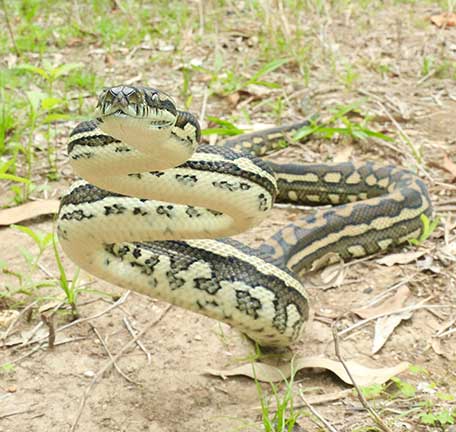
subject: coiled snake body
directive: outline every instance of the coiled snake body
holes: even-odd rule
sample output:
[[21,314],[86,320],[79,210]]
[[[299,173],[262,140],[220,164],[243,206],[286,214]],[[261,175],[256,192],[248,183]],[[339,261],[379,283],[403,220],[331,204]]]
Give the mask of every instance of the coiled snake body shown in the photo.
[[[199,146],[200,132],[197,120],[189,113],[177,110],[171,97],[152,88],[121,86],[103,90],[98,105],[99,118],[79,124],[71,134],[68,151],[75,173],[86,179],[75,182],[61,201],[57,230],[63,248],[69,257],[88,272],[117,285],[152,296],[231,324],[261,344],[269,346],[286,346],[298,339],[309,314],[309,299],[297,276],[300,271],[321,266],[339,259],[348,259],[374,253],[418,236],[422,229],[421,214],[431,215],[432,210],[428,192],[423,182],[411,173],[393,166],[378,166],[372,163],[281,165],[267,163],[251,154],[260,155],[272,147],[283,132],[299,129],[303,123],[276,128],[226,141],[223,146]],[[276,201],[312,205],[332,204],[336,207],[300,219],[283,227],[256,249],[225,238],[258,225]]]

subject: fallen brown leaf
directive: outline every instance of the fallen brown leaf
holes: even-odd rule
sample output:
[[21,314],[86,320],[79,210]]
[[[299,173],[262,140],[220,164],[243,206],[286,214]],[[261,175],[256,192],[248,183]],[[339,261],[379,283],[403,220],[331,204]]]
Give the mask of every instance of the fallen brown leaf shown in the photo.
[[374,337],[371,353],[374,354],[378,352],[384,345],[388,339],[392,334],[397,326],[404,320],[410,319],[413,313],[410,311],[402,311],[402,312],[382,317],[376,320],[375,326]]
[[[264,382],[279,382],[291,376],[291,366],[289,363],[277,367],[262,363],[255,362],[242,365],[233,369],[223,370],[207,369],[207,373],[224,378],[230,376],[243,375]],[[345,361],[347,366],[356,383],[361,386],[368,386],[374,384],[382,384],[388,381],[391,377],[395,376],[408,369],[410,363],[406,362],[402,362],[393,367],[381,368],[369,368],[354,361]],[[352,385],[353,383],[340,362],[326,358],[319,357],[296,358],[293,363],[293,371],[296,372],[302,369],[311,368],[323,369],[331,371],[346,383]]]
[[445,12],[438,15],[435,15],[430,17],[430,21],[435,25],[441,28],[444,27],[451,27],[456,25],[456,13]]
[[13,321],[19,316],[19,312],[15,310],[7,309],[5,310],[0,311],[0,328],[7,328],[11,323]]
[[349,145],[346,145],[339,149],[338,149],[333,159],[334,162],[343,162],[351,159],[354,150],[353,146]]
[[365,307],[352,309],[352,312],[356,314],[363,319],[367,319],[384,314],[393,313],[398,310],[402,309],[405,302],[409,297],[411,293],[408,287],[404,285],[398,289],[394,296],[389,298],[379,305],[371,307]]
[[376,260],[377,263],[388,266],[389,267],[398,264],[407,264],[414,261],[424,255],[427,251],[406,251],[408,252],[403,252],[391,254]]
[[0,210],[0,226],[15,224],[38,216],[57,213],[59,208],[60,203],[59,200],[36,200],[38,201],[33,201],[11,208]]
[[448,155],[445,154],[444,157],[442,165],[442,168],[448,172],[452,175],[452,181],[455,181],[456,179],[456,164],[450,159]]

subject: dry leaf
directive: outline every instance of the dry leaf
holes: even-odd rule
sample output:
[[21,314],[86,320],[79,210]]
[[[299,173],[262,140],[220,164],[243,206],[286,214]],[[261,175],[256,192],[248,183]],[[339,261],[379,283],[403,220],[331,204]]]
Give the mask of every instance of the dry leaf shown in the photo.
[[445,153],[442,165],[442,168],[448,172],[452,175],[452,181],[456,180],[456,165]]
[[[224,378],[230,376],[243,375],[264,382],[280,382],[285,378],[289,378],[291,374],[291,364],[287,364],[277,367],[262,363],[254,362],[254,363],[245,364],[230,370],[220,370],[210,369],[206,371],[207,373]],[[362,386],[368,386],[374,384],[382,384],[388,381],[392,377],[408,369],[410,363],[402,362],[393,367],[375,369],[364,366],[354,361],[347,361],[346,364],[356,383]],[[293,363],[293,368],[295,372],[307,368],[315,368],[329,370],[335,374],[346,383],[352,385],[352,383],[343,366],[340,362],[322,357],[308,357],[306,358],[297,358]]]
[[32,201],[16,207],[0,210],[0,226],[5,225],[9,225],[17,223],[43,215],[58,213],[60,202],[59,200],[38,200],[36,201]]
[[438,274],[442,272],[440,266],[436,263],[431,255],[427,255],[421,260],[417,261],[417,267],[422,271],[430,271],[436,274]]
[[431,342],[431,346],[435,353],[439,355],[444,356],[445,354],[445,352],[442,347],[441,340],[434,338],[433,338]]
[[440,259],[444,258],[454,262],[455,260],[456,262],[456,241],[447,244],[443,246],[438,250],[438,254],[440,258]]
[[402,312],[380,318],[376,320],[374,338],[372,348],[372,354],[376,353],[382,348],[397,326],[404,320],[410,319],[412,316],[412,311],[404,311]]
[[398,264],[407,264],[414,261],[422,256],[427,252],[423,251],[409,251],[407,252],[403,252],[391,254],[376,260],[377,263],[388,266],[389,267]]
[[240,100],[241,97],[239,92],[235,92],[227,96],[226,99],[228,102],[231,108],[235,108],[238,104]]
[[7,309],[5,310],[0,311],[0,328],[8,328],[12,321],[13,322],[19,316],[19,312],[15,310]]
[[336,163],[340,162],[344,162],[351,159],[354,148],[350,145],[345,145],[345,146],[339,149],[336,153],[333,159],[334,162]]
[[445,12],[438,15],[431,16],[430,19],[432,23],[439,27],[451,27],[456,25],[456,13]]
[[364,307],[360,308],[352,309],[352,312],[356,314],[363,319],[367,319],[384,314],[393,313],[398,310],[402,309],[405,302],[409,297],[411,293],[408,287],[405,285],[398,289],[395,295],[389,298],[379,305],[371,307]]
[[320,271],[308,271],[304,277],[304,280],[314,287],[324,290],[340,287],[343,283],[345,279],[346,275],[346,266],[345,268],[342,261],[340,263],[329,266]]

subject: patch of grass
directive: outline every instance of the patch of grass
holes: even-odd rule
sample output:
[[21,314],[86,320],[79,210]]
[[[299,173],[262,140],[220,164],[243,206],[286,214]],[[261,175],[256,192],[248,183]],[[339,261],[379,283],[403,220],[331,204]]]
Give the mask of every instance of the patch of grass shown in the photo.
[[[37,299],[43,301],[49,298],[53,298],[55,295],[43,294],[39,291],[43,288],[58,288],[64,292],[67,301],[71,308],[73,317],[77,319],[78,315],[76,305],[78,294],[82,292],[89,292],[91,291],[78,285],[79,268],[75,273],[72,279],[68,278],[60,257],[55,236],[53,233],[45,233],[26,226],[16,225],[10,226],[16,230],[21,232],[30,238],[38,249],[38,253],[34,253],[28,249],[24,248],[20,248],[20,252],[24,259],[26,266],[26,270],[22,272],[16,271],[9,266],[7,262],[2,260],[0,263],[0,271],[16,279],[16,284],[6,284],[4,288],[0,290],[0,298],[8,299],[19,307],[25,301]],[[42,257],[45,252],[52,243],[55,260],[59,274],[58,279],[50,278],[44,280],[37,275]]]
[[264,393],[260,384],[256,377],[254,367],[253,370],[258,395],[261,405],[261,412],[263,428],[265,432],[293,432],[297,420],[302,413],[294,409],[294,396],[293,392],[294,378],[295,373],[293,369],[293,361],[291,364],[291,376],[288,381],[284,376],[283,381],[285,389],[283,393],[280,393],[278,388],[274,383],[270,383],[272,394],[272,398],[275,404],[274,409],[270,410],[270,404],[268,399]]
[[209,86],[214,94],[225,96],[235,93],[246,88],[250,85],[256,85],[271,88],[279,88],[280,84],[264,80],[263,77],[279,68],[288,62],[290,59],[279,59],[271,61],[265,64],[249,78],[244,78],[242,74],[237,70],[227,68],[224,59],[220,52],[216,52],[213,69],[209,69],[201,66],[194,66],[193,68],[198,71],[210,75]]
[[19,248],[21,254],[25,262],[27,271],[23,272],[17,272],[9,268],[8,263],[4,261],[2,272],[14,277],[18,283],[14,286],[10,286],[6,285],[4,290],[0,291],[0,297],[13,298],[18,298],[19,294],[34,298],[40,297],[39,290],[45,287],[53,286],[54,282],[47,280],[37,280],[35,274],[38,268],[40,259],[46,249],[52,241],[53,233],[43,233],[37,230],[33,230],[29,227],[18,225],[12,225],[11,227],[23,233],[29,237],[38,248],[38,253],[34,254],[26,248]]
[[[394,413],[391,417],[390,421],[405,422],[415,422],[423,425],[441,427],[456,423],[456,411],[452,406],[455,400],[455,395],[439,390],[438,386],[432,381],[432,378],[428,371],[420,366],[414,365],[410,367],[410,372],[419,376],[419,387],[413,383],[398,377],[393,377],[389,383],[378,385],[377,384],[362,388],[363,393],[367,399],[375,400],[379,410],[382,411],[388,408],[389,413]],[[407,409],[403,410],[404,401],[407,401]],[[399,408],[394,408],[397,402]],[[362,428],[354,430],[364,430]]]
[[[320,123],[314,119],[310,119],[310,124],[300,129],[294,136],[294,140],[300,140],[311,135],[319,136],[325,139],[331,139],[336,135],[348,137],[357,140],[365,140],[369,138],[376,138],[390,142],[394,140],[390,137],[379,132],[374,131],[368,127],[371,118],[362,115],[359,109],[363,101],[359,101],[352,104],[337,107],[333,110],[333,114],[325,123]],[[355,112],[363,118],[362,122],[358,123],[354,123],[349,119],[348,114]]]
[[71,308],[73,319],[77,319],[79,316],[76,303],[79,292],[81,291],[77,284],[80,270],[79,267],[76,271],[70,283],[68,278],[64,267],[62,263],[58,249],[56,237],[53,235],[52,239],[54,255],[59,272],[59,285],[63,292],[65,293],[66,299]]

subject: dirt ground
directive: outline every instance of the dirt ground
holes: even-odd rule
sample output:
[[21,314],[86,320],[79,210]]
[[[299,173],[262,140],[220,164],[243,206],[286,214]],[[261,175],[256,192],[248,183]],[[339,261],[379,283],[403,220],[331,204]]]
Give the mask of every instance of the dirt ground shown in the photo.
[[[456,28],[438,29],[427,18],[442,11],[436,4],[386,2],[380,7],[363,12],[349,4],[346,8],[318,13],[285,10],[268,24],[285,27],[292,34],[302,25],[302,43],[309,45],[308,83],[294,62],[264,78],[282,84],[279,89],[250,88],[231,97],[208,96],[209,75],[198,71],[191,76],[192,111],[226,119],[247,109],[253,125],[278,123],[270,105],[280,96],[285,104],[280,116],[283,123],[317,113],[328,119],[331,107],[363,99],[361,112],[372,116],[370,127],[397,138],[394,142],[314,139],[307,143],[293,144],[270,157],[275,161],[309,162],[337,159],[372,160],[395,163],[418,172],[427,183],[442,223],[420,248],[407,250],[424,252],[421,257],[386,266],[375,257],[348,264],[336,286],[318,286],[307,281],[315,315],[305,336],[291,348],[294,355],[335,358],[331,326],[338,317],[340,330],[361,321],[351,310],[367,305],[376,296],[403,281],[411,293],[406,305],[420,305],[397,327],[379,353],[371,354],[374,331],[373,321],[350,332],[340,340],[343,357],[377,369],[406,361],[426,369],[426,373],[405,372],[399,377],[417,390],[413,397],[391,396],[370,401],[397,431],[453,430],[451,425],[424,425],[418,418],[419,412],[455,410],[455,400],[435,397],[436,392],[456,395],[456,288],[456,171],[444,157],[456,163],[454,124],[456,116]],[[200,431],[262,431],[260,403],[255,382],[247,377],[217,378],[206,373],[208,369],[226,369],[239,365],[255,352],[251,343],[229,326],[164,303],[119,289],[81,272],[79,283],[112,296],[84,292],[78,299],[81,322],[57,333],[57,342],[65,342],[51,350],[44,345],[18,343],[41,322],[38,306],[23,314],[0,350],[0,365],[14,363],[13,369],[0,372],[0,432],[21,431],[69,431],[77,420],[77,431],[181,432]],[[221,21],[216,33],[199,40],[196,33],[185,33],[182,43],[185,54],[167,59],[159,49],[147,43],[137,49],[114,47],[108,52],[96,46],[65,47],[48,55],[52,61],[68,58],[86,63],[104,75],[106,86],[119,83],[146,84],[164,89],[183,102],[180,91],[182,85],[181,62],[210,62],[215,51],[222,50],[227,60],[226,68],[250,72],[247,60],[256,57],[261,26],[241,4]],[[296,374],[295,405],[306,413],[297,420],[303,431],[322,431],[299,397],[300,389],[337,431],[378,430],[354,393],[340,391],[352,388],[327,371],[304,370]],[[25,235],[10,228],[0,228],[1,257],[15,272],[28,272],[19,248],[23,247],[35,253],[37,249]],[[238,237],[247,244],[257,244],[275,230],[307,210],[281,206],[257,228]],[[57,198],[73,179],[64,151],[66,137],[76,122],[62,124],[58,136],[60,182],[49,183],[48,198]],[[137,332],[162,316],[139,340],[143,347],[131,346],[116,362],[125,377],[111,367],[93,386],[92,379],[110,362],[101,338],[114,356],[133,338],[125,326],[125,318]],[[45,250],[36,278],[44,281],[58,274],[52,248]],[[36,230],[51,232],[54,226],[46,216],[25,224]],[[39,305],[56,306],[61,294],[47,287]],[[53,315],[56,328],[71,322],[63,307]],[[419,167],[407,139],[422,152],[424,162]],[[427,75],[422,73],[424,58],[435,59]],[[69,276],[75,271],[72,262],[62,257]],[[1,290],[15,279],[4,273]],[[317,403],[316,396],[335,395],[334,399]],[[47,329],[43,324],[35,336],[47,337]],[[264,393],[270,394],[270,386],[263,384]],[[247,124],[246,118],[239,117],[238,124]],[[14,303],[2,306],[14,309]],[[427,400],[432,406],[422,408]]]

